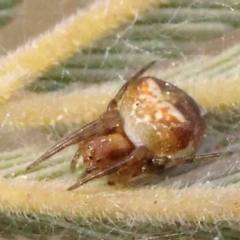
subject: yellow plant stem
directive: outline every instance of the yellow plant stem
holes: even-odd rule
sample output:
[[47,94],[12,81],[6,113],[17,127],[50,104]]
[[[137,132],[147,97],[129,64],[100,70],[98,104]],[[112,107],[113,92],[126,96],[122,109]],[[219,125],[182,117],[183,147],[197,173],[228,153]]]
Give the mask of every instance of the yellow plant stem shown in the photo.
[[24,46],[9,54],[6,58],[1,60],[0,71],[0,103],[2,103],[10,97],[13,92],[27,84],[44,72],[50,67],[78,50],[82,47],[86,46],[105,33],[121,24],[124,20],[137,17],[138,12],[142,11],[151,5],[156,3],[160,4],[163,0],[146,0],[142,1],[136,0],[109,0],[83,13],[80,11],[54,28],[53,30],[44,34],[38,38]]
[[233,219],[240,216],[240,189],[232,187],[217,188],[211,189],[206,187],[193,187],[180,190],[159,188],[151,189],[119,189],[116,187],[108,186],[104,183],[90,183],[72,192],[66,191],[67,186],[60,183],[48,182],[43,183],[39,182],[17,181],[12,181],[3,180],[0,184],[1,197],[0,202],[1,209],[12,211],[28,213],[31,212],[46,214],[54,216],[66,216],[72,218],[80,217],[82,218],[95,216],[101,219],[102,217],[121,220],[120,218],[138,221],[151,218],[162,222],[185,221],[190,221],[203,222],[226,220],[230,218]]
[[45,97],[41,95],[36,96],[31,94],[26,94],[20,99],[15,99],[15,101],[11,101],[6,103],[0,110],[0,120],[4,126],[11,126],[19,128],[26,127],[51,126],[55,126],[57,124],[86,123],[95,119],[99,117],[99,115],[105,111],[107,104],[110,100],[111,96],[104,94],[89,94],[84,93],[80,94],[72,94],[64,96],[59,96],[48,94]]
[[202,81],[198,81],[189,83],[183,81],[183,82],[179,83],[179,87],[180,87],[187,92],[201,105],[207,109],[211,111],[213,109],[218,109],[230,107],[235,105],[240,105],[240,79],[231,79],[217,80],[219,79],[209,80],[203,79]]
[[[108,83],[103,84],[101,88],[105,88],[107,93],[102,92],[98,93],[99,86],[95,86],[95,93],[87,93],[87,91],[81,91],[71,94],[65,95],[57,93],[42,94],[24,93],[20,98],[13,98],[0,108],[0,121],[4,126],[23,127],[33,127],[53,125],[58,124],[81,123],[89,122],[97,118],[100,114],[104,112],[108,103],[120,87],[120,84],[117,82],[112,84]],[[240,87],[239,89],[240,79],[224,81],[199,81],[193,84],[184,82],[184,81],[178,83],[178,86],[193,96],[198,103],[210,111],[224,107],[233,106],[233,104],[240,105]]]

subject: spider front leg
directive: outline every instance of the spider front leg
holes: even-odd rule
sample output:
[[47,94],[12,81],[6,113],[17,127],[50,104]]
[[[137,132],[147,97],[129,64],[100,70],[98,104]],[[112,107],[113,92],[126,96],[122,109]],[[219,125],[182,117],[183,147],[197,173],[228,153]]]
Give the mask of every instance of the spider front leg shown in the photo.
[[[132,177],[135,173],[139,171],[140,166],[141,166],[145,165],[147,161],[151,160],[153,157],[153,153],[147,148],[143,146],[133,150],[132,153],[112,165],[107,167],[106,169],[100,170],[89,175],[84,178],[79,182],[76,183],[67,189],[68,191],[73,190],[90,181],[96,178],[97,178],[108,175],[119,172],[117,178],[114,178],[119,182],[124,182],[124,183]],[[135,163],[137,167],[136,169],[135,167]]]
[[[59,142],[42,155],[41,157],[27,167],[26,170],[30,170],[57,153],[62,150],[68,147],[69,146],[79,143],[86,140],[92,139],[93,137],[105,135],[110,133],[120,127],[121,127],[122,123],[122,119],[118,111],[116,110],[112,110],[114,111],[107,111],[101,116],[96,120],[88,124],[87,125],[71,134]],[[76,162],[79,155],[79,152],[77,151],[73,159],[71,164],[72,168],[75,168],[75,162]]]
[[156,63],[156,61],[152,61],[142,68],[130,78],[127,81],[122,87],[116,95],[110,102],[107,107],[108,111],[116,110],[117,106],[118,103],[128,86],[132,81],[136,80],[150,68]]

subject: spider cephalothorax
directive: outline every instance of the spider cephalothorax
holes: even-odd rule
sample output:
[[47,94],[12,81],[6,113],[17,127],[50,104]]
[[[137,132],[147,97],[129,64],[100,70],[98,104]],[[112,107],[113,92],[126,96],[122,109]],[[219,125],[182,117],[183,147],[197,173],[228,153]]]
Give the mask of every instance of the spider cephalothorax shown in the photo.
[[71,162],[71,169],[74,170],[79,157],[82,153],[86,167],[81,181],[70,187],[68,190],[74,189],[95,178],[100,177],[105,175],[109,175],[109,183],[125,183],[134,176],[138,175],[146,171],[152,172],[155,164],[167,167],[193,161],[196,159],[211,157],[217,157],[218,154],[195,157],[196,152],[201,144],[205,129],[205,122],[197,104],[189,95],[180,89],[173,85],[153,77],[140,77],[153,63],[152,62],[138,72],[126,82],[114,98],[110,102],[105,113],[102,114],[99,118],[73,133],[55,145],[27,168],[29,170],[61,150],[73,144],[79,144],[79,148]]

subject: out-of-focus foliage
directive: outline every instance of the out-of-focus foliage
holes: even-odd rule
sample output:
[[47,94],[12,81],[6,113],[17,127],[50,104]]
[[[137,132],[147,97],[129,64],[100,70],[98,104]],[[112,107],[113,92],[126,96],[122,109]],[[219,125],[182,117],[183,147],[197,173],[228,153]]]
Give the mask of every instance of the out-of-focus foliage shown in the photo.
[[142,66],[155,59],[164,62],[164,67],[168,62],[168,65],[179,59],[183,58],[189,55],[199,54],[196,44],[213,39],[225,36],[240,26],[240,4],[234,1],[211,2],[205,1],[188,1],[171,1],[147,11],[143,14],[137,14],[135,20],[127,23],[116,30],[107,37],[98,40],[90,46],[77,52],[70,58],[63,62],[58,66],[53,66],[49,71],[27,88],[36,91],[51,91],[61,89],[70,83],[79,82],[97,82],[118,80],[126,77],[129,69],[130,68]]
[[0,0],[0,28],[4,26],[11,21],[14,17],[16,13],[14,9],[15,5],[19,3],[22,0]]

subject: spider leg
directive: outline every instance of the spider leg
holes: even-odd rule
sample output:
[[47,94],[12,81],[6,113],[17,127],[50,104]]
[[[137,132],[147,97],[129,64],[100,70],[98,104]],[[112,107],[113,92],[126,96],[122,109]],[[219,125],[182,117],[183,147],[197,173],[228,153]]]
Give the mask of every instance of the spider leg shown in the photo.
[[29,170],[35,167],[55,154],[60,151],[68,147],[69,146],[76,144],[84,140],[87,140],[92,138],[92,137],[104,135],[109,133],[114,129],[120,126],[122,122],[121,117],[118,111],[114,110],[116,111],[112,111],[106,112],[96,120],[88,124],[82,128],[74,132],[56,144],[46,152],[38,159],[31,164],[25,170]]
[[157,61],[155,60],[156,61],[152,61],[142,68],[129,79],[128,82],[132,80],[137,79],[145,72],[154,65]]
[[96,166],[88,166],[85,171],[86,173],[87,174],[92,173],[92,172],[97,170],[100,168]]
[[103,176],[108,175],[112,173],[117,171],[123,167],[127,164],[131,163],[136,162],[146,161],[152,158],[152,153],[145,147],[140,147],[136,149],[131,153],[131,154],[124,158],[119,162],[103,170],[98,171],[93,173],[93,174],[87,176],[80,181],[69,187],[67,190],[71,191],[92,180]]
[[80,181],[82,179],[86,177],[86,176],[94,171],[98,170],[99,168],[95,166],[89,166],[85,169],[84,170],[77,179]]
[[79,147],[71,161],[70,168],[71,172],[74,172],[79,158],[81,154],[81,151]]
[[[225,153],[212,153],[208,154],[204,154],[197,156],[185,156],[169,159],[164,163],[165,168],[169,168],[174,166],[181,165],[186,163],[190,163],[194,162],[203,161],[208,159],[208,160],[220,157],[221,156],[227,154]],[[231,153],[229,152],[228,152],[226,153]],[[155,160],[157,160],[156,158]]]
[[126,89],[131,81],[133,81],[137,79],[145,72],[156,63],[156,61],[152,61],[142,68],[130,78],[127,81],[122,87],[117,94],[110,102],[107,108],[109,112],[110,111],[116,109],[117,103],[121,98]]

